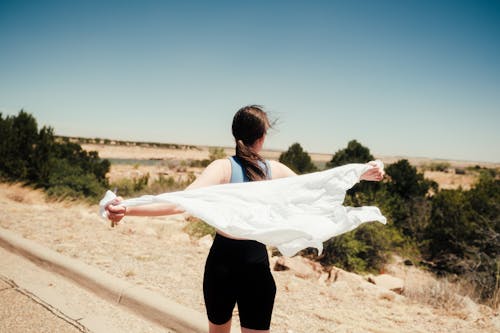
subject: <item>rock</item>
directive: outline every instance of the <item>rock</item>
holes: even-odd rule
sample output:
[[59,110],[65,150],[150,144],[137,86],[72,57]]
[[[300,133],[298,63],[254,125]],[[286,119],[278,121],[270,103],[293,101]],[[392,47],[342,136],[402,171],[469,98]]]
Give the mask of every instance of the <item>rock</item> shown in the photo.
[[331,300],[344,302],[347,301],[347,302],[354,297],[354,291],[351,287],[347,281],[336,281],[336,282],[332,284],[328,290],[328,296]]
[[404,265],[409,266],[413,266],[413,262],[409,259],[405,259],[404,261]]
[[322,270],[321,265],[303,257],[299,256],[292,257],[294,258],[282,257],[278,258],[274,266],[274,270],[277,271],[290,270],[295,276],[306,279],[311,278],[317,279],[321,276]]
[[500,316],[495,316],[497,317],[492,317],[491,321],[493,326],[500,331]]
[[349,285],[354,286],[356,286],[364,284],[368,284],[366,280],[362,277],[359,275],[354,273],[348,272],[338,268],[333,268],[331,272],[331,278],[330,278],[333,282],[346,281]]
[[212,236],[209,234],[206,235],[202,237],[203,238],[198,239],[197,244],[202,247],[206,248],[210,248],[212,246],[213,240]]
[[290,269],[290,268],[284,265],[282,259],[280,262],[279,258],[277,261],[276,259],[273,268],[274,271],[285,271]]
[[328,285],[329,280],[331,275],[327,272],[324,272],[319,276],[318,281],[321,285]]
[[372,283],[376,285],[385,289],[390,290],[398,294],[402,294],[402,293],[404,289],[404,284],[403,280],[392,276],[387,274],[380,274],[382,275],[368,277],[368,282]]
[[378,297],[379,299],[383,299],[389,301],[394,301],[396,296],[398,296],[394,293],[389,291],[379,292]]
[[292,279],[288,281],[284,284],[284,287],[285,291],[290,292],[296,292],[301,289],[298,283]]

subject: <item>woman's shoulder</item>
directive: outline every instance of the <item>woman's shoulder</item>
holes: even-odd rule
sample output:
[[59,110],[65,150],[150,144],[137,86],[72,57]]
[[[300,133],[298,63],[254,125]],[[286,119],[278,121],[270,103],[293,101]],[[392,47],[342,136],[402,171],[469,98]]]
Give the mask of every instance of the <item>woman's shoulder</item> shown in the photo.
[[282,178],[287,177],[296,176],[297,174],[292,170],[281,162],[274,160],[269,160],[269,164],[271,168],[272,175],[272,179]]
[[207,168],[213,169],[217,172],[216,173],[220,175],[220,179],[221,183],[225,183],[229,182],[231,174],[231,160],[228,158],[223,158],[221,159],[217,159],[211,162]]
[[224,158],[218,159],[212,161],[209,165],[210,166],[221,168],[228,168],[226,167],[230,166],[230,158],[228,157]]
[[188,189],[193,189],[208,186],[221,184],[228,183],[230,179],[231,171],[231,167],[229,159],[220,159],[212,161],[203,171],[196,179],[192,184],[188,186]]

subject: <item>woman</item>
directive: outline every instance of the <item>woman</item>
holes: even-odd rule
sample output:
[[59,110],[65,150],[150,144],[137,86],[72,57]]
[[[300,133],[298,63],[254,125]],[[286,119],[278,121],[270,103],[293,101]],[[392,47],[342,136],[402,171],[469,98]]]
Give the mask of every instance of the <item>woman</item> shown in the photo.
[[[203,289],[210,333],[230,333],[232,313],[235,305],[238,305],[242,333],[259,332],[269,332],[276,288],[274,280],[270,271],[268,255],[265,245],[256,241],[235,238],[218,230],[208,256],[205,267]],[[294,172],[286,166],[276,161],[265,161],[259,154],[262,149],[267,131],[270,127],[269,119],[260,106],[252,105],[239,109],[233,118],[232,132],[236,142],[236,153],[233,157],[213,161],[193,183],[186,190],[220,184],[261,180],[295,176]],[[119,205],[120,199],[107,207],[108,217],[116,224],[126,215],[139,216],[150,216],[169,215],[184,212],[174,205],[165,203],[139,206],[125,208]],[[373,168],[361,175],[363,180],[381,180],[384,172],[378,168]]]

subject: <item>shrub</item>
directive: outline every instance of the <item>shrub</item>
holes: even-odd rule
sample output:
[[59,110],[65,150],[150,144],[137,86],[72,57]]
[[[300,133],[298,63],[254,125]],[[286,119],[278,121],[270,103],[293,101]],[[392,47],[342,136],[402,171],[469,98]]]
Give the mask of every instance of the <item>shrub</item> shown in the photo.
[[209,150],[209,160],[210,162],[218,159],[222,159],[226,157],[226,154],[224,148],[218,147],[210,147]]
[[205,159],[201,160],[190,160],[188,165],[191,167],[195,167],[199,168],[203,167],[203,168],[208,166],[209,165],[211,161],[208,159]]
[[95,175],[84,171],[84,170],[79,167],[72,164],[67,160],[63,159],[51,159],[51,170],[46,187],[48,194],[53,197],[58,196],[66,198],[82,198],[86,197],[95,199],[102,195],[105,190],[104,185],[96,179]]
[[475,285],[480,299],[498,305],[500,249],[500,190],[500,181],[485,173],[470,191],[454,190],[442,190],[433,197],[430,223],[426,229],[426,244],[422,249],[426,259],[434,263],[433,270],[440,274],[457,274]]
[[85,197],[95,201],[100,196],[107,186],[106,174],[109,170],[110,165],[109,161],[100,159],[97,153],[84,151],[79,145],[65,140],[56,140],[51,127],[44,127],[39,131],[37,127],[37,122],[33,116],[22,110],[15,116],[9,116],[4,119],[0,113],[0,176],[8,180],[25,182],[45,189],[52,197],[57,196],[76,198]]
[[180,177],[176,180],[173,176],[164,177],[166,176],[161,176],[157,179],[150,185],[148,190],[150,193],[157,194],[174,191],[183,190],[194,181],[196,177],[193,173],[188,173],[187,178],[185,179]]
[[322,264],[327,265],[334,265],[350,271],[361,272],[379,272],[387,262],[393,250],[404,247],[405,240],[397,230],[389,226],[385,226],[378,223],[370,223],[361,226],[350,232],[331,239],[324,244],[324,253],[319,259]]
[[356,140],[351,140],[348,144],[346,148],[337,151],[333,156],[331,160],[327,163],[327,167],[330,168],[350,163],[365,163],[375,159],[374,158],[367,147],[365,147]]
[[422,169],[425,170],[436,171],[445,172],[449,169],[451,168],[451,164],[448,162],[431,162],[430,164],[424,165]]
[[206,223],[202,220],[198,218],[191,216],[190,216],[186,218],[187,223],[183,230],[190,235],[196,238],[201,238],[204,236],[210,234],[213,238],[215,235],[215,228],[214,228]]
[[288,150],[280,155],[279,160],[282,163],[286,165],[295,172],[299,174],[302,174],[317,171],[316,166],[312,162],[311,158],[307,152],[305,152],[299,143],[294,143]]
[[110,184],[110,187],[116,189],[116,193],[121,196],[133,196],[140,195],[147,188],[149,180],[150,175],[148,173],[144,175],[139,177],[128,179],[130,178],[124,178]]

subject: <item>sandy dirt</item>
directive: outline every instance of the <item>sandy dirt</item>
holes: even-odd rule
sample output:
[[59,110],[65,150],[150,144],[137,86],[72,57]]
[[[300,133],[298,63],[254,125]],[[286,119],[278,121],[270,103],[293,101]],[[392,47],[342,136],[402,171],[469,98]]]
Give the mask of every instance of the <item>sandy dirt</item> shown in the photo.
[[[210,244],[190,238],[183,230],[186,223],[184,215],[150,218],[127,218],[125,223],[112,228],[97,216],[97,207],[68,202],[46,202],[43,193],[14,185],[0,184],[0,226],[39,243],[67,256],[75,258],[115,276],[152,290],[203,313],[202,276],[204,263]],[[436,306],[428,305],[434,296],[436,283],[428,274],[395,262],[386,270],[406,281],[406,297],[367,282],[366,278],[334,268],[330,275],[326,273],[311,278],[300,278],[292,271],[272,271],[278,288],[271,331],[288,333],[309,332],[453,332],[498,332],[500,328],[500,316],[488,307],[477,305],[465,297],[449,303],[450,295]],[[278,257],[271,257],[272,264]],[[235,309],[235,321],[239,320]]]
[[[196,160],[200,160],[208,158],[210,153],[209,151],[210,147],[206,146],[196,146],[196,148],[175,149],[173,148],[159,148],[135,146],[105,145],[106,144],[82,144],[82,149],[89,151],[95,151],[99,152],[99,156],[103,158],[120,158],[151,159],[174,159],[185,160],[189,159]],[[262,153],[263,157],[270,159],[278,159],[282,151],[270,150],[264,150]],[[314,154],[310,154],[313,160],[321,162],[326,162],[331,159],[331,155],[327,154]],[[234,155],[234,148],[226,148],[224,150],[227,156]]]
[[461,174],[449,173],[437,171],[424,171],[424,177],[432,180],[438,183],[440,189],[455,189],[462,188],[463,190],[467,190],[471,189],[473,185],[477,182],[477,174]]

